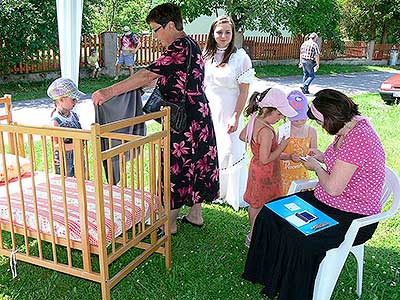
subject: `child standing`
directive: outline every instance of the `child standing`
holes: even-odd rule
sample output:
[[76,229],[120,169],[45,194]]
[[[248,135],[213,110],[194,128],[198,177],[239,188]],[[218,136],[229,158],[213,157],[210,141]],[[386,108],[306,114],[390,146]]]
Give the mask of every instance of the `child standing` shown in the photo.
[[[82,128],[77,114],[72,110],[78,101],[84,94],[80,92],[75,84],[72,80],[64,78],[59,78],[52,82],[47,91],[48,96],[54,100],[55,107],[51,114],[51,125],[55,126],[80,129]],[[66,161],[66,175],[70,177],[74,177],[74,165],[72,139],[70,138],[64,138],[64,142]],[[60,145],[57,137],[53,139],[54,151],[54,161],[56,174],[60,174]]]
[[92,47],[90,51],[90,55],[87,59],[89,65],[92,70],[93,68],[93,70],[91,74],[91,78],[98,78],[99,76],[100,69],[99,62],[99,55],[97,52],[95,47]]
[[288,141],[284,139],[278,144],[277,137],[272,125],[285,117],[294,117],[297,113],[289,104],[285,93],[281,90],[277,88],[272,88],[261,93],[255,92],[251,97],[248,105],[245,111],[246,115],[251,117],[249,122],[240,134],[240,140],[250,143],[253,156],[250,163],[248,179],[244,199],[250,206],[248,212],[251,229],[249,233],[246,237],[246,246],[250,245],[251,238],[253,231],[254,222],[259,212],[265,203],[282,196],[282,188],[279,162],[279,158],[282,152],[287,145]]
[[284,136],[288,137],[288,144],[281,155],[281,161],[280,163],[283,189],[283,194],[286,195],[293,180],[298,180],[309,179],[309,175],[307,170],[301,162],[300,157],[305,157],[307,154],[310,148],[317,148],[317,134],[314,128],[306,124],[307,120],[308,102],[307,98],[302,92],[295,90],[289,93],[288,98],[289,104],[295,109],[298,114],[293,117],[289,117],[289,121],[281,126],[279,129],[279,138]]

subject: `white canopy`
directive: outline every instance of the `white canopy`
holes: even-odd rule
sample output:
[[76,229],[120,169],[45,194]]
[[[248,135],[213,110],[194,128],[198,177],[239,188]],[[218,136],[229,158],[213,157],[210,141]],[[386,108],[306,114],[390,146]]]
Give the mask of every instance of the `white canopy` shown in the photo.
[[80,47],[81,37],[81,31],[83,7],[83,0],[56,0],[57,10],[58,29],[59,37],[60,62],[61,72],[61,76],[73,80],[78,87],[79,75],[79,66],[81,46]]

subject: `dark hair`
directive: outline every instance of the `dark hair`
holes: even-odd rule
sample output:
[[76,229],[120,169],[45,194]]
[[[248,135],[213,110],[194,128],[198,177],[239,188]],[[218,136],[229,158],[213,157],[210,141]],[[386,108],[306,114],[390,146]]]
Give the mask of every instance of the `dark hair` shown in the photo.
[[[253,113],[256,112],[260,115],[263,109],[258,106],[258,102],[260,102],[264,98],[271,88],[269,88],[267,89],[261,93],[256,91],[256,92],[253,93],[249,100],[249,104],[248,105],[245,109],[244,114],[245,116],[249,116]],[[275,108],[271,107],[267,107],[266,114],[268,114],[273,111],[277,109]]]
[[154,22],[159,24],[165,27],[171,20],[175,25],[176,29],[179,31],[183,31],[183,25],[182,16],[181,12],[180,7],[175,4],[171,3],[164,3],[153,8],[149,13],[146,18],[146,23]]
[[[353,102],[351,98],[340,92],[332,89],[323,89],[315,94],[315,98],[312,102],[313,106],[323,115],[324,119],[322,127],[330,134],[335,135],[347,122],[351,121],[353,117],[360,114],[358,109],[358,105]],[[313,120],[318,120],[313,114],[311,110],[308,110],[307,114],[309,118]]]
[[237,49],[234,44],[235,38],[235,26],[234,22],[231,17],[227,16],[221,16],[214,20],[211,25],[206,44],[204,52],[204,60],[211,59],[214,57],[217,50],[217,42],[215,41],[214,32],[217,25],[222,24],[226,24],[226,23],[230,25],[232,30],[232,39],[227,48],[224,54],[223,60],[221,61],[220,65],[228,63],[230,57],[232,53],[236,52]]

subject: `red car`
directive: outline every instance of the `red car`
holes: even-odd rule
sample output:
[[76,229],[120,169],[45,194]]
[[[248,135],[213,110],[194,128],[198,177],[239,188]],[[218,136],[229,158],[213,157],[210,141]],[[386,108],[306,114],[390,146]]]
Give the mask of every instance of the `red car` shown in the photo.
[[400,103],[400,74],[396,74],[396,75],[390,77],[384,81],[381,85],[379,92],[382,98],[386,104],[393,104]]

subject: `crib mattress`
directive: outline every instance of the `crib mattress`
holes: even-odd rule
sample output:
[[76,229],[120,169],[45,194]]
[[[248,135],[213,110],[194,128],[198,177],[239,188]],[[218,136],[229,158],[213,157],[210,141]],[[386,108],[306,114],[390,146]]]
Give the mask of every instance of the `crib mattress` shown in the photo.
[[[36,197],[39,220],[39,228],[42,233],[47,234],[51,234],[50,221],[50,212],[48,200],[48,191],[45,174],[41,172],[36,172],[34,177],[35,185],[33,190],[32,185],[32,177],[22,178],[22,194],[20,191],[20,185],[18,181],[8,183],[11,201],[13,222],[15,226],[23,228],[24,226],[21,197],[23,198],[25,209],[25,217],[28,229],[36,231],[37,227],[34,211],[34,190]],[[105,216],[106,238],[108,242],[112,240],[112,229],[113,225],[115,238],[122,233],[122,211],[121,188],[117,186],[112,186],[113,209],[111,210],[110,204],[110,186],[104,183],[104,204]],[[55,235],[60,238],[66,238],[66,222],[64,216],[64,204],[62,190],[61,175],[49,174],[51,207]],[[68,224],[70,239],[79,242],[81,241],[81,236],[79,206],[76,178],[66,177],[65,181],[66,199],[68,215]],[[132,205],[132,194],[131,189],[125,188],[124,193],[125,221],[125,230],[132,227],[133,218],[132,211],[134,211],[134,217],[135,223],[142,221],[142,192],[138,190],[134,190],[134,205]],[[87,204],[88,227],[89,243],[94,246],[98,246],[98,237],[96,221],[95,189],[93,181],[85,181]],[[6,186],[0,186],[0,222],[9,224],[9,212],[7,199]],[[145,191],[144,196],[144,219],[150,218],[150,213],[151,194]],[[114,215],[114,222],[111,217],[112,210]]]

